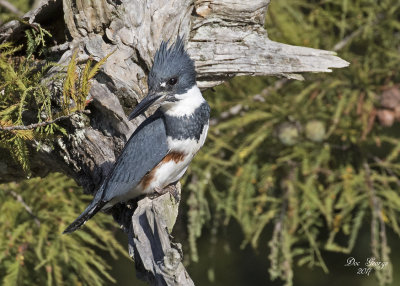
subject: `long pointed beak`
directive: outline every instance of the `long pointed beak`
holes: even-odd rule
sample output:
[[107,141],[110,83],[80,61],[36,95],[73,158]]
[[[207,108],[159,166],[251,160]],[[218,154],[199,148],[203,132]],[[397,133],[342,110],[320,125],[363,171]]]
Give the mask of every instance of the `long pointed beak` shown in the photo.
[[157,101],[163,97],[163,94],[148,94],[134,109],[128,117],[129,120],[131,120],[143,113],[151,106]]

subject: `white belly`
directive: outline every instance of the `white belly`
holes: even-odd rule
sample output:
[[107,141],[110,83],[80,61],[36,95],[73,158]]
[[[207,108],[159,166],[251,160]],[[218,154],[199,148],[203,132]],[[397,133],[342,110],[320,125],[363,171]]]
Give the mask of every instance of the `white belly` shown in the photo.
[[150,171],[134,189],[122,196],[113,198],[112,200],[103,207],[104,210],[110,208],[116,203],[130,200],[142,195],[154,193],[156,189],[160,190],[177,181],[183,176],[194,156],[204,144],[207,134],[209,125],[205,125],[201,134],[199,140],[192,139],[182,140],[174,140],[168,137],[168,145],[170,149],[169,153],[165,157],[166,159],[169,155],[176,154],[182,154],[182,156],[174,157],[170,160],[166,162],[162,161],[151,171]]
[[151,183],[144,187],[141,183],[136,189],[140,194],[144,194],[153,193],[155,189],[161,189],[179,180],[183,176],[187,169],[190,163],[195,155],[203,145],[206,138],[209,125],[205,125],[201,134],[199,140],[193,139],[179,140],[175,140],[168,137],[168,145],[170,149],[170,152],[180,153],[184,154],[181,159],[177,160],[171,160],[165,163],[160,164],[156,168]]

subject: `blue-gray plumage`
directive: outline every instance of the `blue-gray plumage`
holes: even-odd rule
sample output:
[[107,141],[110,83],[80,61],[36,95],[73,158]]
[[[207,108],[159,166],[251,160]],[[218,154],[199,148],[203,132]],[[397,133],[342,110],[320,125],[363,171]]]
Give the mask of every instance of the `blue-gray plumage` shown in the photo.
[[168,48],[166,42],[162,42],[156,54],[148,80],[149,93],[136,107],[128,118],[133,119],[155,104],[161,105],[155,113],[144,121],[131,136],[110,172],[97,192],[93,200],[85,210],[63,233],[73,232],[99,211],[108,209],[120,202],[125,202],[141,195],[157,192],[180,179],[183,175],[194,156],[204,143],[207,134],[210,109],[196,85],[196,76],[194,64],[185,50],[182,38],[178,37],[177,41]]
[[127,193],[140,183],[141,179],[159,163],[168,153],[168,146],[164,120],[161,112],[157,112],[142,124],[138,128],[130,138],[126,144],[123,152],[124,156],[119,156],[115,164],[110,176],[105,185],[107,191],[103,197],[103,201],[110,201],[116,197],[120,197]]
[[167,135],[175,139],[181,140],[184,139],[194,139],[199,140],[203,129],[204,123],[208,121],[209,117],[210,111],[209,105],[204,101],[191,115],[187,115],[179,117],[165,115],[165,119],[167,127]]

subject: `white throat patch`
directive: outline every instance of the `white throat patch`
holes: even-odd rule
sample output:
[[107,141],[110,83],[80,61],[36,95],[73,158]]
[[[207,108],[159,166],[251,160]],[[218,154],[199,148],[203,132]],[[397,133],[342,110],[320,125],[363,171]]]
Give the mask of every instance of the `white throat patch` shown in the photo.
[[185,93],[174,96],[178,99],[178,101],[170,103],[163,105],[162,109],[167,115],[176,117],[185,116],[191,115],[205,100],[202,95],[197,85],[195,85]]

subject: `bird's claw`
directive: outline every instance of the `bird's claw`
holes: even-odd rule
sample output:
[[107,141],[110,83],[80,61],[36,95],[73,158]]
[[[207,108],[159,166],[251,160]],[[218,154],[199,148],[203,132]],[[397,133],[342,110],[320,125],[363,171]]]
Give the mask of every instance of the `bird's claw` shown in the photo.
[[169,192],[171,196],[173,196],[176,202],[179,202],[180,200],[180,195],[176,188],[175,184],[170,184],[164,188],[160,188],[158,187],[154,188],[155,194],[156,192],[158,196],[165,194],[168,192]]
[[154,190],[158,195],[162,195],[168,192],[168,187],[165,188],[155,187]]

